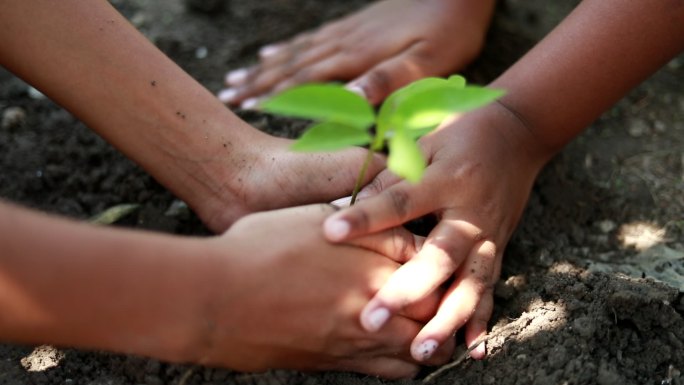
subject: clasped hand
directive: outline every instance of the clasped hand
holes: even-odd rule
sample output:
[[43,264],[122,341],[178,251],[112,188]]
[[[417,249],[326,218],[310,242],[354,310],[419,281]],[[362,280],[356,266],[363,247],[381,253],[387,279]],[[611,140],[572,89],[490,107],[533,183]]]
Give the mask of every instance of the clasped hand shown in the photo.
[[[493,288],[499,276],[503,251],[522,213],[533,182],[545,159],[535,155],[536,143],[524,126],[503,105],[495,104],[444,124],[435,132],[421,139],[420,144],[428,160],[428,166],[422,181],[415,185],[400,180],[389,171],[383,171],[360,194],[361,199],[356,205],[334,214],[324,224],[326,238],[335,242],[346,241],[394,227],[428,214],[434,214],[440,220],[426,239],[422,248],[394,273],[362,311],[361,322],[365,329],[372,332],[384,332],[396,313],[437,293],[446,282],[452,280],[442,297],[437,312],[412,341],[411,352],[414,359],[423,362],[430,359],[441,345],[452,342],[454,333],[465,325],[466,344],[470,347],[486,334],[488,321],[493,310]],[[473,358],[484,358],[485,344],[480,344],[470,353]]]

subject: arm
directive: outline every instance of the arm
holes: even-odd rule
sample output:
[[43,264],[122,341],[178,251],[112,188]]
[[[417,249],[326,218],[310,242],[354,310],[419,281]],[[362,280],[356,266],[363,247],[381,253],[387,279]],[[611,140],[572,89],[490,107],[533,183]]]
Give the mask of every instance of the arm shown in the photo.
[[658,69],[684,50],[684,1],[663,0],[646,2],[604,1],[593,0],[581,2],[575,11],[547,37],[522,59],[491,84],[508,91],[502,102],[522,119],[539,142],[539,148],[551,155],[556,153],[602,113]]
[[[493,306],[493,287],[499,276],[504,249],[520,217],[537,173],[548,160],[604,110],[684,48],[684,2],[667,0],[649,1],[585,0],[564,22],[530,52],[491,85],[509,91],[500,104],[495,104],[444,124],[439,130],[421,140],[421,144],[430,161],[423,180],[418,186],[402,182],[388,172],[381,173],[365,191],[366,199],[355,206],[331,216],[325,223],[326,236],[331,240],[340,241],[394,226],[428,213],[437,214],[440,220],[418,255],[399,269],[364,309],[361,319],[367,330],[380,330],[392,313],[432,292],[448,279],[455,277],[435,317],[423,328],[412,344],[415,359],[426,359],[440,343],[449,340],[455,331],[465,326],[468,347],[485,334]],[[485,357],[485,347],[483,343],[471,354],[477,358]]]
[[222,274],[217,267],[227,268],[227,262],[212,254],[206,244],[198,239],[107,229],[45,216],[0,202],[0,309],[0,340],[22,343],[48,343],[147,355],[173,361],[191,361],[205,332],[202,327],[206,313],[205,307],[214,284]]
[[66,108],[153,175],[159,181],[191,206],[211,229],[221,231],[239,217],[253,211],[334,199],[350,191],[354,183],[355,172],[363,161],[364,150],[328,155],[299,155],[288,152],[289,141],[268,136],[254,129],[239,119],[205,89],[155,47],[104,0],[11,0],[3,3],[0,19],[0,63],[35,86]]
[[[44,343],[149,356],[168,361],[196,363],[247,371],[277,368],[316,370],[350,370],[390,377],[412,376],[419,369],[408,353],[408,346],[421,324],[401,316],[388,325],[385,333],[369,334],[358,325],[358,314],[370,296],[396,268],[397,264],[379,253],[404,258],[414,252],[414,238],[406,234],[392,232],[344,245],[333,246],[324,241],[320,229],[322,222],[333,210],[327,206],[308,206],[247,216],[238,222],[224,236],[205,239],[180,237],[91,226],[38,214],[0,202],[0,340],[22,343]],[[437,296],[424,304],[422,318],[435,311]],[[453,346],[446,346],[433,363],[441,363],[449,357]],[[296,236],[291,235],[292,228],[302,232]],[[278,241],[264,244],[267,237]]]

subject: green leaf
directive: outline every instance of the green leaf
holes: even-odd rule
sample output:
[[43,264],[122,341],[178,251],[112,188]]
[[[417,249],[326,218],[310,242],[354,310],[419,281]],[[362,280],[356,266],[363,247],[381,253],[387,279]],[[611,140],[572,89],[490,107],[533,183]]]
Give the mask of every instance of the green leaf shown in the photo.
[[419,182],[426,167],[426,161],[421,150],[415,141],[402,132],[395,132],[389,142],[389,149],[390,154],[388,160],[388,168],[397,175],[405,179],[410,182],[415,183]]
[[397,130],[417,130],[422,134],[430,131],[436,127],[445,119],[456,113],[466,112],[483,106],[492,102],[504,94],[503,90],[492,89],[475,86],[460,87],[451,85],[447,83],[406,97],[397,108],[391,119],[391,125]]
[[303,152],[326,151],[333,151],[356,145],[364,145],[370,143],[371,139],[370,134],[355,127],[340,123],[334,122],[322,122],[311,127],[291,146],[291,150]]
[[429,77],[416,81],[393,92],[385,101],[379,109],[377,121],[377,127],[376,127],[379,137],[384,138],[386,133],[390,131],[391,129],[392,118],[399,105],[403,103],[405,99],[411,97],[411,95],[448,84],[447,79],[433,77]]
[[346,124],[351,127],[364,130],[374,123],[375,115],[372,106],[361,96],[346,89],[340,84],[307,84],[286,90],[260,103],[261,109],[267,112],[292,117],[309,119],[317,121],[333,121]]
[[448,78],[449,85],[455,86],[461,88],[465,87],[467,83],[466,78],[460,75],[453,75]]

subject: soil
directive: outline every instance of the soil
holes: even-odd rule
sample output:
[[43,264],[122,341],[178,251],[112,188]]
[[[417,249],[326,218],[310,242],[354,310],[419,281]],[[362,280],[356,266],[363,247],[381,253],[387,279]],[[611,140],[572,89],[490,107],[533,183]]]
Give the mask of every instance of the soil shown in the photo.
[[[678,57],[637,88],[593,124],[546,167],[536,183],[526,214],[509,246],[497,290],[486,361],[467,360],[439,374],[431,383],[441,384],[684,384],[684,297],[684,91],[684,57]],[[166,190],[63,109],[30,90],[26,84],[0,69],[0,110],[4,119],[0,131],[0,197],[38,209],[84,219],[122,202],[139,204],[141,208],[121,221],[122,225],[180,234],[207,234],[207,229]],[[117,0],[112,2],[150,39],[213,92],[219,90],[224,71],[253,63],[258,47],[293,35],[362,7],[368,1],[269,0],[231,3],[212,14],[186,10],[181,0]],[[145,358],[69,349],[0,345],[0,384],[379,384],[391,381],[349,373],[304,373],[281,371],[253,374],[163,363]],[[576,1],[509,0],[500,4],[485,52],[464,74],[474,82],[486,83],[516,60],[574,7]],[[248,122],[272,134],[292,137],[300,132],[303,124],[256,113],[237,111]],[[419,384],[433,369],[426,370],[422,378],[395,382],[399,384]]]

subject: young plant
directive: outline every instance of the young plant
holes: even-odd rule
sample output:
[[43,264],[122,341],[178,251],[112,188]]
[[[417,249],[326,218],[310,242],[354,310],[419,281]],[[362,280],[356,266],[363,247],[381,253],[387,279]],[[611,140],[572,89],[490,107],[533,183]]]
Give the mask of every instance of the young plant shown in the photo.
[[260,106],[264,112],[311,120],[315,123],[292,145],[293,150],[306,152],[339,150],[351,146],[369,146],[368,155],[360,171],[353,191],[351,205],[355,201],[374,153],[388,148],[388,168],[397,175],[415,184],[421,179],[426,165],[426,161],[417,143],[418,138],[432,131],[445,119],[453,114],[469,111],[488,104],[504,94],[502,90],[468,85],[462,76],[455,75],[448,78],[426,78],[410,84],[394,92],[386,99],[377,112],[364,98],[338,84],[309,84],[289,89],[262,102]]

